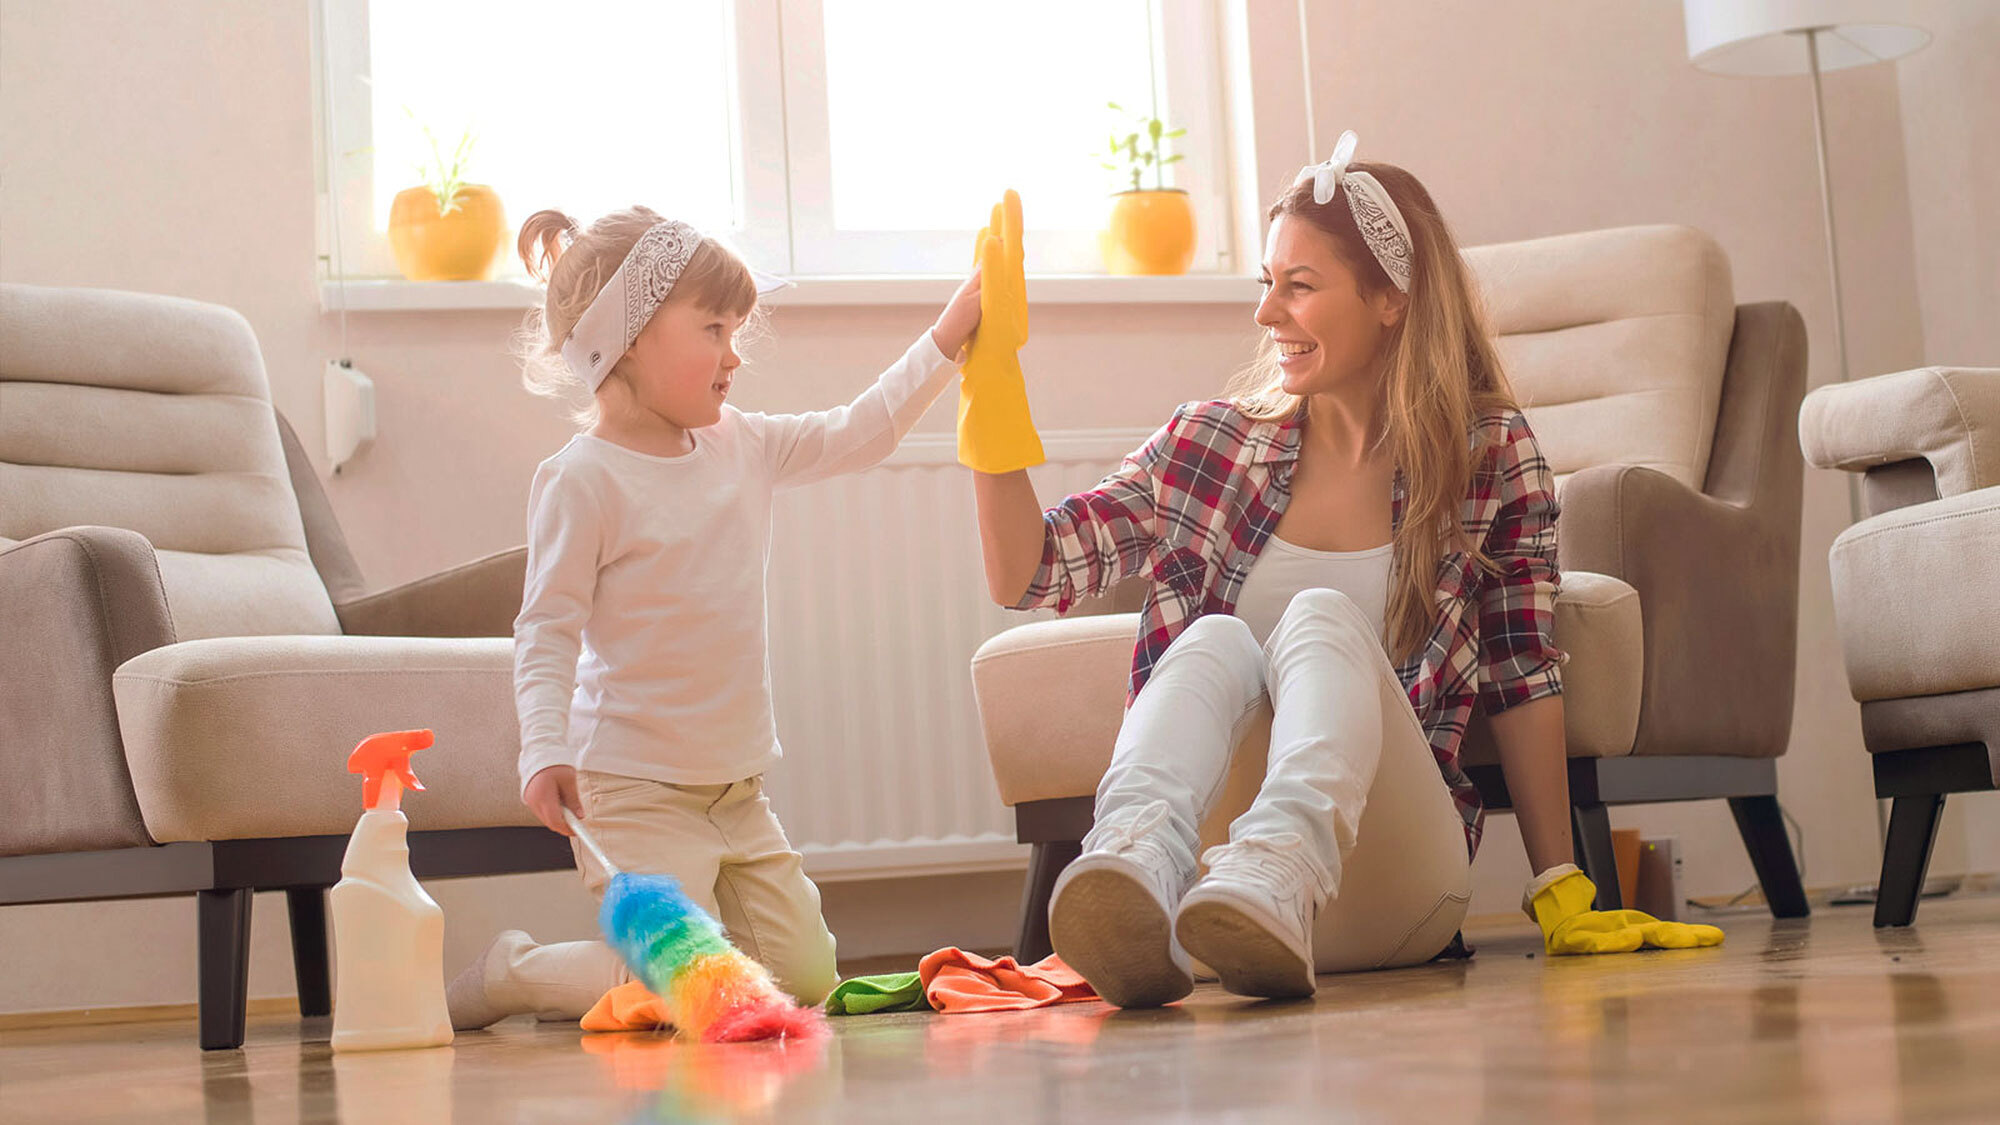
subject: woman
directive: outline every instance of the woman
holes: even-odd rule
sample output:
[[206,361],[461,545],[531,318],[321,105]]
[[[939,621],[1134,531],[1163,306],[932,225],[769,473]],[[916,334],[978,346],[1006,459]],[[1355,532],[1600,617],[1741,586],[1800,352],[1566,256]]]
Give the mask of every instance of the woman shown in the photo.
[[[1096,799],[1096,823],[1054,890],[1049,927],[1056,951],[1114,1005],[1149,1007],[1190,992],[1189,954],[1213,968],[1229,991],[1262,998],[1311,995],[1315,973],[1420,963],[1446,949],[1464,916],[1483,810],[1459,763],[1460,742],[1475,703],[1487,710],[1533,870],[1523,905],[1542,925],[1550,953],[1719,943],[1721,932],[1590,912],[1594,888],[1572,864],[1559,653],[1552,641],[1557,503],[1551,473],[1508,386],[1448,226],[1420,182],[1394,165],[1351,163],[1351,132],[1327,163],[1307,169],[1271,210],[1257,323],[1267,331],[1260,358],[1221,401],[1189,404],[1104,482],[1043,512],[1025,472],[974,475],[989,592],[1003,606],[1064,608],[1135,573],[1150,577],[1123,726]],[[1195,882],[1197,827],[1218,795],[1235,741],[1267,704],[1273,717],[1266,776],[1252,807],[1231,825],[1229,842],[1201,856],[1208,873]]]

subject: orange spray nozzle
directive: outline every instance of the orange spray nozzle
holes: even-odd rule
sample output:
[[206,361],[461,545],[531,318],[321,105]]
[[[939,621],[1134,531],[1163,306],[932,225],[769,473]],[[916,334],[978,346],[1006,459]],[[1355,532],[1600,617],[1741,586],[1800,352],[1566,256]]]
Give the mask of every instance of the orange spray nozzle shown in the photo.
[[348,772],[364,774],[364,808],[375,809],[384,797],[384,780],[389,779],[395,782],[388,788],[386,808],[396,810],[401,787],[421,791],[425,788],[411,770],[408,759],[410,754],[433,745],[434,737],[430,729],[376,733],[363,740],[348,758]]

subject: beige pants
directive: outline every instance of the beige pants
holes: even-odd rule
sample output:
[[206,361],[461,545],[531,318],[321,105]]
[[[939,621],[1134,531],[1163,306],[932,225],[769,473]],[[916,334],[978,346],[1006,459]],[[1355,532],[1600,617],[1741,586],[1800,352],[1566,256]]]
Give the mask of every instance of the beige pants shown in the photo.
[[[767,968],[784,990],[805,1004],[819,1004],[836,983],[835,941],[822,919],[819,891],[803,872],[801,856],[792,849],[765,796],[760,776],[725,785],[687,786],[579,770],[578,785],[586,825],[612,862],[629,872],[672,875],[692,899],[722,923],[737,948]],[[519,941],[497,945],[485,968],[487,995],[499,1006],[549,1019],[579,1019],[607,991],[631,979],[619,956],[600,940],[539,945]],[[600,903],[609,876],[579,842],[573,844],[586,887]]]

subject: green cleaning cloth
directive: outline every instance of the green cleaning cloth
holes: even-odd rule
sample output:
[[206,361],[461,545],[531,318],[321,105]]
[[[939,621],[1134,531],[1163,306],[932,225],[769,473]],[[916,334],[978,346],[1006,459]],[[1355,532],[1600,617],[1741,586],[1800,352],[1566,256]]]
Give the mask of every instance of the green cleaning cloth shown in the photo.
[[894,1012],[929,1009],[919,972],[908,972],[856,977],[841,981],[825,1001],[825,1011],[832,1016],[870,1014],[880,1012]]

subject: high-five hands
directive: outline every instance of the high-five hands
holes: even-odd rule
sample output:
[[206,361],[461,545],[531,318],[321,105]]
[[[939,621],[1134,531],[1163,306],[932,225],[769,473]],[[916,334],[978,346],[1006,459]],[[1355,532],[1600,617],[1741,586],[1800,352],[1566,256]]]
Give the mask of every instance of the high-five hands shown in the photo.
[[1680,949],[1722,945],[1725,936],[1719,928],[1708,925],[1664,922],[1637,910],[1596,911],[1591,908],[1597,893],[1593,882],[1572,864],[1556,866],[1532,881],[1524,893],[1523,909],[1540,925],[1549,955],[1633,952],[1643,947]]
[[958,422],[958,453],[960,462],[977,472],[1003,474],[1042,463],[1046,458],[1029,410],[1024,379],[1016,352],[1028,339],[1028,313],[1025,289],[1021,210],[1018,194],[1008,189],[1002,203],[993,206],[990,225],[981,231],[976,244],[980,270],[980,319],[963,364]]

